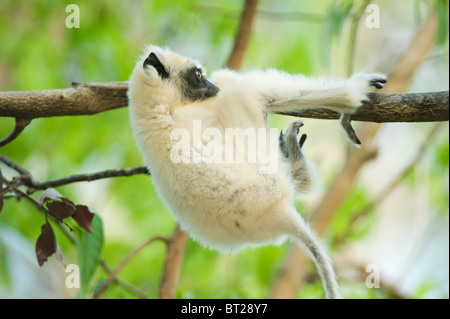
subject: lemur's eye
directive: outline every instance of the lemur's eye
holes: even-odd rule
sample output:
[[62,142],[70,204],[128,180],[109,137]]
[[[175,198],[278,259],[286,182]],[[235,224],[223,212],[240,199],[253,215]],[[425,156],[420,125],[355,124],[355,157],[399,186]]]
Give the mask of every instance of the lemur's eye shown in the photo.
[[202,75],[201,71],[197,69],[195,72],[196,75],[199,81],[200,80],[202,79]]

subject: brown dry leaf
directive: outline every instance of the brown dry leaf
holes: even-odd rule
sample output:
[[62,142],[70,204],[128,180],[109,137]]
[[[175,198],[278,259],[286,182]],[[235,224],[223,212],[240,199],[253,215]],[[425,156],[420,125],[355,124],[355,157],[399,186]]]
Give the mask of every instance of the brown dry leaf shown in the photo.
[[72,217],[78,224],[81,227],[90,233],[92,233],[92,228],[91,226],[92,220],[95,214],[86,206],[82,205],[76,205],[76,210]]
[[47,207],[50,214],[55,217],[58,221],[62,221],[65,218],[70,217],[75,213],[76,209],[73,203],[65,201],[53,201],[51,202],[47,202]]
[[[43,266],[44,262],[46,262],[49,257],[56,252],[60,250],[59,249],[56,242],[56,238],[53,230],[50,224],[47,221],[41,228],[41,233],[36,242],[36,254],[39,265]],[[62,258],[60,252],[57,256],[57,259],[62,262]]]

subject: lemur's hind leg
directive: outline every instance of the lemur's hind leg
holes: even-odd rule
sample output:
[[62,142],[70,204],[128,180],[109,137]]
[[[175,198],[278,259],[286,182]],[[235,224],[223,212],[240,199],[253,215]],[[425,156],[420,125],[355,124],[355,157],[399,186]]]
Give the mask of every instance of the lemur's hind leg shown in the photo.
[[308,135],[304,134],[303,133],[298,141],[299,128],[304,124],[300,121],[292,121],[289,125],[284,135],[281,131],[279,139],[280,150],[285,158],[290,163],[291,169],[291,174],[294,181],[298,192],[306,192],[312,189],[316,174],[315,168],[305,157],[302,151],[302,147]]

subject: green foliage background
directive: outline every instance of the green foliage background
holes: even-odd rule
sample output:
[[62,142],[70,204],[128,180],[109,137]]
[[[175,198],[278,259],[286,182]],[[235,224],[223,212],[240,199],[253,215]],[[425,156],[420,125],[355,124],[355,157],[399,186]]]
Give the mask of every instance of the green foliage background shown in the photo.
[[[124,81],[128,79],[136,58],[147,43],[167,45],[174,50],[202,61],[210,71],[223,66],[231,49],[243,1],[210,2],[201,0],[187,1],[61,1],[57,0],[27,1],[1,0],[0,5],[0,90],[37,90],[69,87],[72,81],[83,82]],[[135,146],[128,120],[128,110],[123,108],[92,116],[35,119],[15,141],[1,148],[0,152],[27,168],[41,181],[111,168],[142,166],[142,159]],[[316,12],[319,20],[286,21],[261,17],[257,22],[243,68],[273,67],[309,75],[327,73],[333,68],[329,53],[340,51],[339,28],[353,2],[317,1],[262,1],[261,7],[268,12]],[[157,195],[149,179],[145,175],[58,187],[58,191],[76,203],[87,205],[103,218],[105,242],[102,257],[113,268],[134,247],[154,235],[170,235],[174,226],[174,220]],[[237,255],[225,255],[209,251],[190,241],[183,262],[177,294],[181,298],[265,298],[290,245],[245,250]],[[120,277],[146,292],[151,299],[157,297],[165,253],[164,244],[154,243],[139,254],[120,272]],[[0,216],[0,229],[14,229],[33,246],[45,217],[27,202],[8,199]],[[448,186],[442,178],[448,178],[448,137],[439,139],[427,159],[434,167],[429,197],[444,216],[448,210]],[[357,202],[362,206],[370,197],[362,184],[351,195],[334,222],[331,234],[339,234],[349,227],[350,218],[345,212]],[[6,298],[8,291],[13,291],[6,247],[8,243],[0,241],[0,285]],[[66,264],[77,263],[76,248],[56,229],[56,235]],[[81,21],[79,30],[66,28],[66,5],[71,3],[79,5]],[[313,298],[323,297],[320,283],[316,279],[298,296]],[[134,298],[132,294],[113,284],[103,296],[110,298]],[[0,118],[0,136],[8,135],[13,126],[13,119]],[[370,229],[366,224],[353,231],[350,240],[357,240]],[[377,297],[377,293],[354,289],[353,297]],[[417,1],[419,14],[428,6],[435,6],[433,1]],[[106,277],[99,268],[92,281],[93,287]],[[338,167],[330,167],[324,174],[329,181]],[[274,125],[284,125],[285,119],[273,118]],[[444,39],[448,57],[448,33]],[[5,174],[11,173],[5,167],[1,167]]]

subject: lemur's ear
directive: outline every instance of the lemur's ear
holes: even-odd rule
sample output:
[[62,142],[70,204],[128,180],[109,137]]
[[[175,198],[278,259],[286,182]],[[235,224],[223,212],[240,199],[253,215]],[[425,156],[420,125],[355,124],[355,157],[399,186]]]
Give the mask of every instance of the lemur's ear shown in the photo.
[[144,62],[144,67],[150,65],[155,68],[158,73],[159,76],[164,79],[169,77],[169,75],[165,68],[155,54],[152,52],[146,59]]

